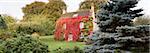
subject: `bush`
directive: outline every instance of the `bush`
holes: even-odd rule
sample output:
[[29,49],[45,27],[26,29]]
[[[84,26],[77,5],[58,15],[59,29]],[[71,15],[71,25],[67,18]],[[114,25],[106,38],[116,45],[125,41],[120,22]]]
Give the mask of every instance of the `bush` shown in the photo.
[[0,38],[1,40],[5,40],[13,37],[12,33],[8,31],[4,30],[0,30]]
[[34,39],[30,36],[26,36],[22,35],[21,37],[19,34],[16,38],[8,39],[4,41],[1,41],[0,44],[1,42],[0,47],[0,52],[3,53],[48,53],[49,51],[48,50],[48,46],[45,45],[39,42],[38,40]]
[[41,28],[43,27],[38,26],[40,25],[32,24],[25,24],[23,25],[18,25],[16,28],[16,32],[21,33],[22,31],[22,33],[31,35],[32,33],[37,32],[41,33],[45,30]]
[[54,25],[49,25],[53,23],[50,21],[45,21],[44,23],[40,24],[32,23],[24,22],[20,24],[16,25],[15,29],[16,28],[15,30],[17,30],[15,31],[19,33],[22,32],[26,34],[30,34],[30,35],[35,32],[39,34],[40,35],[52,35],[54,31],[53,32],[54,28]]
[[19,23],[15,26],[17,27],[15,27],[18,32],[23,32],[27,34],[31,34],[35,32],[40,34],[41,35],[53,35],[55,27],[55,21],[51,18],[47,18],[46,15],[27,15],[30,17],[27,19],[23,20]]

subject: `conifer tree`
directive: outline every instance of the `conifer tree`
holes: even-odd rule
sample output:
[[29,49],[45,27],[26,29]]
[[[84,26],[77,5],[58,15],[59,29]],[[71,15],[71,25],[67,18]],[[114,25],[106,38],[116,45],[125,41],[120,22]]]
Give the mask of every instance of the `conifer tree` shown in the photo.
[[92,40],[91,44],[92,45],[85,48],[85,53],[123,53],[132,52],[134,50],[137,52],[146,53],[146,52],[148,53],[150,38],[149,31],[150,33],[150,25],[134,26],[132,26],[132,19],[136,18],[137,17],[144,15],[139,13],[144,10],[140,9],[132,10],[130,9],[136,7],[136,3],[137,4],[139,0],[111,0],[106,4],[105,4],[101,7],[101,11],[97,13],[96,17],[97,21],[97,25],[99,26],[99,30],[93,33],[93,35],[88,39]]
[[137,7],[136,6],[136,5],[138,2],[138,0],[111,0],[111,1],[106,4],[105,4],[101,7],[101,11],[99,13],[98,12],[96,17],[98,21],[97,23],[100,28],[101,31],[104,32],[115,32],[116,27],[119,26],[123,26],[127,25],[131,26],[132,24],[132,18],[133,20],[136,16],[137,17],[144,15],[139,13],[144,10],[142,9],[131,10],[131,8]]

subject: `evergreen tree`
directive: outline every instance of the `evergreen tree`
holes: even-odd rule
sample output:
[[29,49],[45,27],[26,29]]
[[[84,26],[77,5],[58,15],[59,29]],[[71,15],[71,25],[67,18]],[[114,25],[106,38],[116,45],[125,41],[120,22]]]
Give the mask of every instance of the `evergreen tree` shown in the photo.
[[138,14],[142,11],[144,10],[140,9],[132,10],[130,9],[136,7],[136,5],[138,2],[138,0],[111,0],[111,1],[106,4],[105,4],[101,7],[101,11],[99,13],[98,12],[96,17],[98,21],[97,23],[100,28],[101,31],[104,32],[115,32],[115,30],[117,26],[121,26],[130,25],[131,27],[132,23],[132,19],[135,19],[133,18],[141,16],[144,14]]
[[136,5],[138,2],[138,0],[111,0],[106,4],[105,4],[100,8],[103,9],[99,12],[98,12],[96,16],[97,20],[97,25],[99,26],[99,30],[93,33],[93,35],[88,39],[92,40],[92,45],[85,48],[85,52],[88,53],[122,53],[133,52],[133,49],[135,53],[139,52],[143,53],[148,53],[150,38],[149,31],[150,33],[150,26],[148,25],[136,26],[132,26],[132,18],[133,20],[136,16],[137,17],[144,15],[139,13],[144,10],[141,9],[133,10],[130,9],[137,6]]

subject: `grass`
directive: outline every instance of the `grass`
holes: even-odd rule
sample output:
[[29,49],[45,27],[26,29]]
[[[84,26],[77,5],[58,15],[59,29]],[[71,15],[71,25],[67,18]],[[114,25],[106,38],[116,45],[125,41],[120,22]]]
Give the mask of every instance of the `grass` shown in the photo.
[[57,49],[61,47],[62,49],[69,48],[74,48],[76,46],[82,49],[85,47],[83,46],[87,46],[82,42],[74,42],[60,41],[55,41],[53,36],[41,36],[40,39],[41,42],[47,45],[48,45],[50,51]]

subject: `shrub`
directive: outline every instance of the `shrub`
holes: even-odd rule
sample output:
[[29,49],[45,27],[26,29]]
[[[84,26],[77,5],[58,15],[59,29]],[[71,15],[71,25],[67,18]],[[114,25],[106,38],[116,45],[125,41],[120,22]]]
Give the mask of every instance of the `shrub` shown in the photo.
[[39,25],[33,24],[23,24],[25,25],[20,25],[16,27],[16,32],[21,33],[21,32],[26,34],[30,34],[30,35],[35,32],[43,32],[45,30],[41,28],[40,29]]
[[52,35],[54,31],[53,32],[54,28],[54,25],[50,25],[54,22],[49,21],[45,21],[45,22],[40,24],[39,22],[39,24],[33,23],[23,22],[20,24],[16,25],[15,29],[16,28],[15,30],[19,33],[22,32],[26,34],[30,34],[30,35],[35,32],[39,34],[40,35]]
[[21,22],[16,25],[16,27],[15,27],[18,32],[23,32],[29,34],[31,34],[35,32],[40,34],[41,35],[53,35],[55,27],[55,20],[54,22],[53,18],[47,18],[46,15],[27,15],[31,18],[28,18],[26,21],[26,19],[21,21]]
[[48,50],[48,46],[45,45],[39,42],[38,40],[34,39],[30,36],[26,36],[22,35],[21,37],[20,35],[15,38],[9,39],[8,39],[4,41],[1,41],[0,44],[1,42],[0,47],[0,52],[5,53],[48,53],[49,51]]
[[4,30],[5,31],[0,30],[1,31],[0,34],[0,39],[5,40],[13,37],[12,33],[8,31]]

